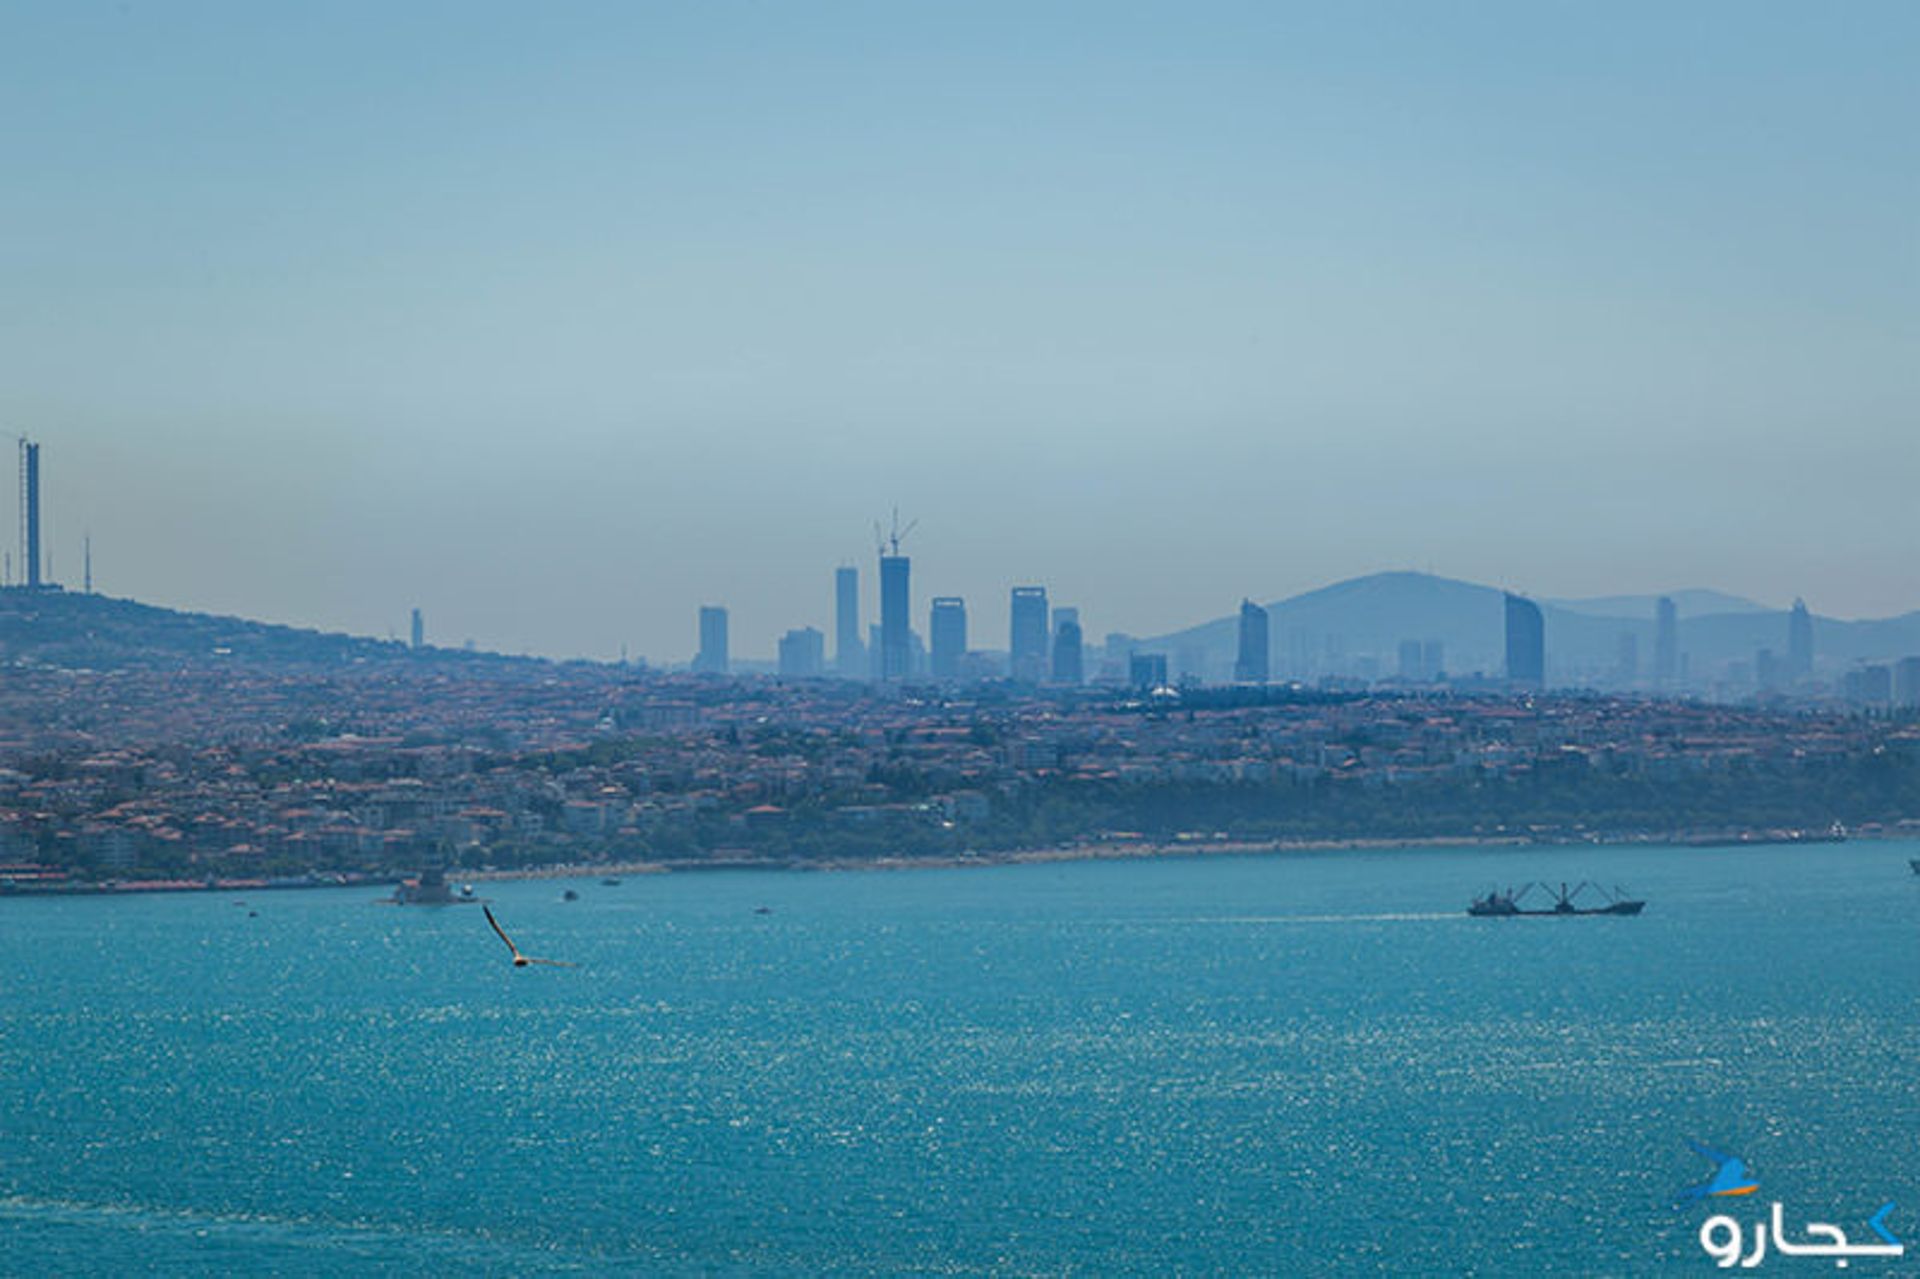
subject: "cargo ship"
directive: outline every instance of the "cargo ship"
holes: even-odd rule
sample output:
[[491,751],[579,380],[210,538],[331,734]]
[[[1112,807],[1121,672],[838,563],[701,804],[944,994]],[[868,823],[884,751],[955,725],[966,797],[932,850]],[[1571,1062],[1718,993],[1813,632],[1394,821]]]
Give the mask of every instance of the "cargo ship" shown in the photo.
[[[1483,917],[1625,915],[1639,915],[1646,906],[1644,900],[1631,898],[1618,889],[1608,890],[1586,880],[1570,889],[1564,882],[1556,889],[1549,885],[1529,883],[1518,889],[1493,889],[1473,900],[1467,911],[1470,916]],[[1548,901],[1538,907],[1524,904],[1539,889]],[[1583,904],[1579,900],[1584,892],[1590,904]]]

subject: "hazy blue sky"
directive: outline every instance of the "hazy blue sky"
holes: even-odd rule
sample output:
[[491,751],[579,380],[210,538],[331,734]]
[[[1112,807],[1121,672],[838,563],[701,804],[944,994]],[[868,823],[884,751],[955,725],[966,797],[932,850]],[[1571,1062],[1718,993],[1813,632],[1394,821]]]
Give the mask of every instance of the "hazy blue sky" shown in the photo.
[[0,6],[0,423],[43,440],[56,575],[77,582],[81,531],[91,528],[101,589],[165,603],[385,635],[421,604],[435,639],[517,651],[684,659],[702,601],[732,607],[736,652],[767,653],[786,626],[829,625],[833,565],[872,562],[871,520],[895,503],[922,524],[913,537],[916,626],[932,593],[967,596],[977,645],[1005,645],[1007,587],[1037,581],[1082,610],[1090,634],[1161,631],[1362,571],[1411,566],[1561,596],[1706,585],[1849,616],[1920,607],[1914,514],[1920,428],[1920,4],[1162,4],[59,4]]

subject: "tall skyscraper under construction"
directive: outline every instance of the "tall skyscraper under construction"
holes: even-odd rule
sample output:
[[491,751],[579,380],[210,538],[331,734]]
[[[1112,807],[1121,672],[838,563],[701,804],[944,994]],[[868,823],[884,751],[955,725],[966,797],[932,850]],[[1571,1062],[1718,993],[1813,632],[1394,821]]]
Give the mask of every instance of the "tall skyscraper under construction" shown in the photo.
[[883,530],[877,522],[875,530],[880,572],[880,611],[878,676],[887,680],[906,679],[914,673],[914,638],[911,627],[910,560],[901,551],[901,544],[918,524],[915,520],[902,528],[897,507],[893,510],[891,530]]
[[911,675],[912,649],[910,618],[910,558],[897,554],[884,554],[879,557],[882,655],[881,676],[889,680],[902,679]]

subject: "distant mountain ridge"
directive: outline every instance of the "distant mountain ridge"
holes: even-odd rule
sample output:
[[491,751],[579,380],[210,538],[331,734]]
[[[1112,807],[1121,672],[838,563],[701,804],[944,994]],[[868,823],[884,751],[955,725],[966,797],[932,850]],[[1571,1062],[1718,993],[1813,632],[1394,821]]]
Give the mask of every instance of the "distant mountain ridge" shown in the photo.
[[[1540,601],[1571,612],[1592,616],[1624,618],[1644,617],[1653,615],[1660,593],[1579,598],[1575,599],[1551,598]],[[1779,611],[1769,606],[1746,598],[1708,589],[1691,588],[1662,593],[1672,600],[1680,614],[1690,616],[1730,613],[1767,613]]]
[[[1498,675],[1504,666],[1504,591],[1493,587],[1412,571],[1389,571],[1350,579],[1267,604],[1275,677],[1333,661],[1372,656],[1383,676],[1392,674],[1402,641],[1440,641],[1449,673]],[[1650,669],[1654,648],[1654,595],[1566,600],[1536,599],[1544,614],[1549,671],[1566,680],[1611,671],[1619,659],[1623,635],[1633,635],[1642,673]],[[1785,655],[1788,612],[1718,592],[1696,589],[1672,593],[1679,613],[1679,643],[1696,678],[1705,678],[1713,667],[1752,659],[1761,647]],[[1885,661],[1920,653],[1920,611],[1886,619],[1847,621],[1814,615],[1815,655],[1824,662]],[[1215,673],[1231,666],[1237,649],[1238,617],[1230,615],[1141,642],[1142,648],[1198,659]],[[1605,612],[1612,607],[1637,609],[1637,614]]]

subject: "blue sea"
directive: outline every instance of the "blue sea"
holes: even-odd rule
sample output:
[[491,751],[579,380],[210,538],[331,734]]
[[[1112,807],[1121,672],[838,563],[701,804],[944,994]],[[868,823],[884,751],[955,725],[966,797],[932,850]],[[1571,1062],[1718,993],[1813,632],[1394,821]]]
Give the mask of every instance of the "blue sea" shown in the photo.
[[[1896,1199],[1893,1229],[1920,1242],[1920,881],[1906,865],[1920,845],[1859,842],[1821,847],[1424,849],[826,874],[735,872],[481,885],[521,948],[580,966],[515,970],[477,908],[393,908],[371,890],[0,900],[0,1270],[42,1274],[797,1274],[1707,1273],[1699,1207],[1673,1209],[1675,1191],[1712,1173],[1688,1138],[1740,1154],[1762,1185],[1734,1211],[1839,1223],[1859,1237],[1875,1207]],[[1641,918],[1481,920],[1462,913],[1470,895],[1493,884],[1590,879],[1625,885],[1651,903]]]

